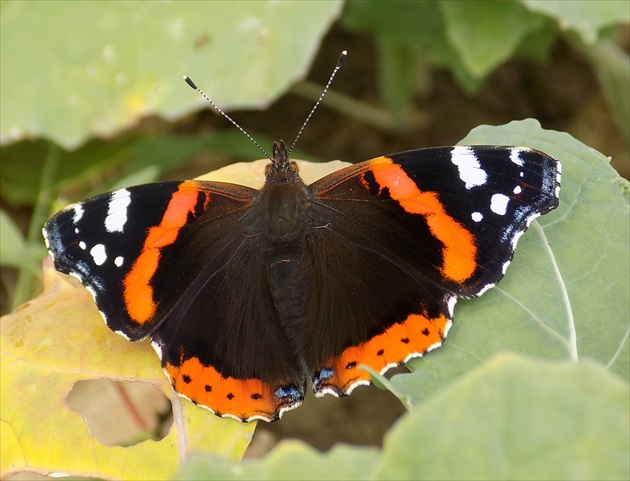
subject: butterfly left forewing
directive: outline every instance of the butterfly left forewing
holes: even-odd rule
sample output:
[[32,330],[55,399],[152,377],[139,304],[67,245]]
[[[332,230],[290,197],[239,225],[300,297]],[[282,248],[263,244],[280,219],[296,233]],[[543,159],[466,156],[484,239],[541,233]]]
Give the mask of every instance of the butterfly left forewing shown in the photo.
[[264,260],[259,258],[258,211],[252,208],[259,191],[238,185],[201,181],[177,181],[142,185],[107,193],[68,207],[49,220],[44,228],[44,235],[57,269],[76,277],[90,290],[101,313],[111,329],[134,341],[150,336],[166,373],[177,391],[218,414],[243,420],[276,419],[285,411],[299,405],[303,396],[303,380],[294,367],[293,353],[278,325],[272,301],[265,289]]
[[[140,340],[150,335],[176,301],[182,289],[195,278],[201,266],[192,262],[184,269],[169,260],[174,245],[181,246],[186,233],[196,225],[235,216],[250,206],[256,191],[243,187],[225,188],[226,184],[197,181],[173,181],[141,185],[106,193],[69,206],[51,218],[45,225],[43,231],[48,249],[58,271],[77,277],[92,294],[101,313],[111,329],[134,341]],[[172,277],[159,275],[158,270],[167,272],[179,267],[178,282],[172,282]],[[210,229],[208,243],[214,239],[220,244],[220,235]]]

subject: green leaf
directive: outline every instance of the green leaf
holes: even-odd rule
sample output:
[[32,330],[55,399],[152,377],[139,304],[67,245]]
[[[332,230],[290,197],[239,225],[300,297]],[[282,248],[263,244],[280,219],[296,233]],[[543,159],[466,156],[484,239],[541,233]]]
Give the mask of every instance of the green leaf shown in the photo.
[[[404,0],[394,0],[390,1],[350,1],[342,18],[343,25],[350,30],[362,32],[370,32],[377,36],[389,36],[400,40],[419,41],[425,44],[432,39],[440,41],[434,37],[443,29],[440,10],[434,2],[411,2]],[[441,38],[445,38],[442,33]]]
[[[377,1],[364,2],[358,1],[350,2],[342,19],[344,26],[350,30],[362,32],[366,31],[373,33],[381,50],[379,57],[381,69],[391,69],[391,62],[381,57],[389,53],[384,50],[382,45],[393,46],[400,50],[404,49],[417,55],[424,54],[424,62],[430,61],[436,66],[449,68],[462,87],[469,92],[474,92],[480,85],[479,80],[472,77],[464,67],[458,54],[447,39],[443,16],[438,2],[412,2],[395,0],[387,2]],[[412,65],[407,65],[400,73],[398,67],[378,74],[386,78],[384,94],[392,96],[396,93],[388,90],[394,89],[396,84],[409,85],[408,73]],[[423,60],[415,60],[416,63]]]
[[607,103],[627,141],[630,142],[630,88],[630,56],[617,45],[609,41],[601,41],[596,44],[580,49],[587,57],[595,71]]
[[627,1],[611,0],[583,1],[548,0],[520,0],[530,11],[548,15],[556,20],[561,30],[571,30],[577,32],[585,43],[592,44],[597,41],[600,31],[609,26],[617,24],[626,24],[630,22],[630,5]]
[[628,384],[594,363],[580,363],[537,361],[512,355],[502,355],[494,358],[446,389],[429,399],[404,417],[388,434],[385,440],[382,458],[374,479],[628,479],[630,468],[628,454],[630,447],[628,432],[630,428],[628,405],[630,398]]
[[25,267],[31,270],[32,273],[39,273],[39,265],[46,252],[42,246],[28,244],[18,227],[6,213],[4,210],[0,210],[0,266],[5,267],[21,268]]
[[420,66],[423,58],[422,51],[417,44],[389,36],[384,36],[376,38],[376,43],[380,65],[378,69],[381,96],[393,115],[396,124],[401,128],[407,124],[409,115],[413,105],[413,101],[419,76]]
[[[630,295],[630,183],[614,170],[605,156],[576,140],[568,134],[541,129],[537,122],[530,120],[511,123],[501,127],[477,127],[462,143],[500,143],[517,144],[526,142],[527,146],[543,150],[562,161],[563,173],[560,206],[556,211],[539,219],[536,237],[545,236],[543,264],[556,263],[552,270],[547,269],[555,286],[554,291],[564,291],[556,299],[560,302],[558,324],[547,323],[545,329],[550,327],[564,339],[557,345],[566,347],[552,354],[572,357],[571,349],[580,359],[589,358],[597,359],[624,378],[629,379],[628,299]],[[570,348],[571,338],[565,336],[576,330],[575,348]],[[541,272],[531,277],[538,282],[544,282]],[[533,270],[537,267],[528,262]]]
[[335,479],[358,480],[373,479],[371,475],[378,459],[378,451],[373,448],[361,448],[341,445],[334,448],[326,454],[321,453],[301,442],[295,441],[285,441],[280,444],[267,456],[262,460],[238,464],[202,456],[192,456],[188,462],[174,479],[181,480],[210,480],[237,479],[241,480],[260,479],[294,480],[323,479],[331,480]]
[[519,242],[514,258],[501,282],[478,299],[459,301],[455,309],[453,326],[443,346],[426,357],[408,363],[415,372],[392,377],[391,383],[418,402],[495,353],[508,350],[548,359],[596,359],[613,371],[628,380],[630,360],[628,310],[630,283],[629,182],[618,175],[605,157],[567,134],[542,129],[536,120],[528,119],[498,127],[482,126],[475,129],[463,140],[462,144],[492,144],[521,145],[543,150],[562,162],[562,185],[559,208],[535,221]]
[[340,11],[342,2],[276,2],[270,1],[248,2],[213,1],[146,2],[140,1],[116,2],[32,2],[2,1],[1,6],[0,40],[2,56],[0,138],[5,142],[29,136],[44,136],[67,148],[75,147],[93,135],[110,135],[136,122],[140,117],[155,114],[173,119],[208,103],[184,84],[181,76],[188,73],[221,107],[260,107],[269,103],[305,73],[325,32]]
[[520,4],[513,2],[479,1],[473,2],[449,1],[441,1],[440,5],[444,18],[446,34],[451,44],[458,53],[464,66],[473,78],[483,78],[499,65],[513,56],[523,38],[530,33],[539,29],[545,24],[540,16],[530,13]]
[[[260,151],[241,133],[233,128],[219,131],[194,135],[150,135],[139,133],[121,136],[109,141],[94,139],[74,151],[59,151],[58,166],[54,176],[48,179],[54,191],[75,200],[118,187],[125,187],[142,180],[150,181],[187,161],[195,153],[206,150],[244,160],[253,160],[261,157]],[[40,182],[45,159],[53,144],[43,140],[18,142],[2,149],[2,161],[3,173],[0,179],[0,194],[13,205],[34,205],[40,192]],[[252,132],[263,145],[271,145],[271,141],[259,134]],[[206,169],[212,169],[220,166],[216,160],[205,164]],[[122,184],[120,178],[128,178],[130,183]],[[145,172],[141,178],[139,171]]]

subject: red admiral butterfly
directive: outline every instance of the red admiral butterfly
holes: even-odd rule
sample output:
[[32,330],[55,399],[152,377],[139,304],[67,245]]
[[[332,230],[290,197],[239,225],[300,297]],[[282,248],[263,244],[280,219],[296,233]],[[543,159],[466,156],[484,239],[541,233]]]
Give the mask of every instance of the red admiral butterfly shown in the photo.
[[206,181],[172,181],[136,186],[107,193],[67,207],[46,223],[43,233],[57,270],[77,277],[91,293],[109,328],[135,342],[149,337],[176,391],[219,415],[246,421],[257,419],[272,421],[301,403],[309,384],[317,395],[349,395],[357,386],[370,383],[370,375],[358,367],[365,364],[380,373],[440,346],[450,328],[456,299],[478,296],[501,280],[513,255],[516,244],[533,219],[557,207],[561,165],[549,155],[525,147],[467,146],[426,148],[376,158],[340,170],[306,186],[290,161],[284,142],[274,143],[272,161],[262,190],[232,184]]

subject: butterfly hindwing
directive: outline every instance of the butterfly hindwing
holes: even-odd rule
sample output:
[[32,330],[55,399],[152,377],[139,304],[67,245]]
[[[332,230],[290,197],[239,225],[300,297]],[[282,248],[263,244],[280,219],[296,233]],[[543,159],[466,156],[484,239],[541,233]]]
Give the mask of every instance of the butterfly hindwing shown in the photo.
[[[304,390],[300,365],[281,324],[270,294],[260,236],[247,233],[244,227],[249,224],[249,218],[237,219],[230,227],[231,234],[240,231],[240,235],[224,249],[211,258],[200,255],[204,268],[181,295],[180,300],[167,315],[153,336],[153,343],[160,352],[165,370],[177,391],[199,404],[210,407],[215,413],[232,416],[242,420],[259,418],[269,420],[278,418],[282,411],[296,407],[302,400]],[[202,249],[204,229],[192,234],[200,237],[190,242]]]
[[[411,358],[419,356],[439,346],[450,328],[454,296],[399,260],[394,261],[382,256],[366,238],[352,238],[345,229],[336,229],[337,216],[329,216],[329,227],[312,231],[313,255],[315,265],[314,288],[318,291],[317,303],[309,311],[312,315],[304,320],[305,338],[301,351],[309,366],[315,393],[349,394],[357,385],[370,383],[370,374],[358,368],[363,363],[380,373]],[[317,346],[308,346],[308,339],[318,339]],[[354,223],[346,222],[349,228],[354,231]]]

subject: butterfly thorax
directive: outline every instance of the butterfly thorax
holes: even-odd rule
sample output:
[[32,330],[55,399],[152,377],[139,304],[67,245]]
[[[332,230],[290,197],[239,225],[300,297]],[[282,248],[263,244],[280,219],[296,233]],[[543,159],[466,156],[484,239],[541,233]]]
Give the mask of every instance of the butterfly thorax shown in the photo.
[[297,170],[289,161],[285,143],[281,140],[273,144],[273,156],[272,163],[267,171],[265,185],[261,190],[256,203],[259,210],[263,236],[266,242],[273,244],[277,241],[283,244],[303,237],[305,212],[309,203],[309,195],[308,190],[298,174]]
[[256,199],[256,228],[259,239],[259,249],[266,270],[269,293],[283,330],[288,340],[292,343],[301,322],[307,314],[312,282],[310,275],[312,271],[312,263],[307,246],[307,218],[312,195],[299,176],[295,168],[288,163],[283,143],[277,151],[276,143],[274,147],[274,161],[267,175],[266,182]]

